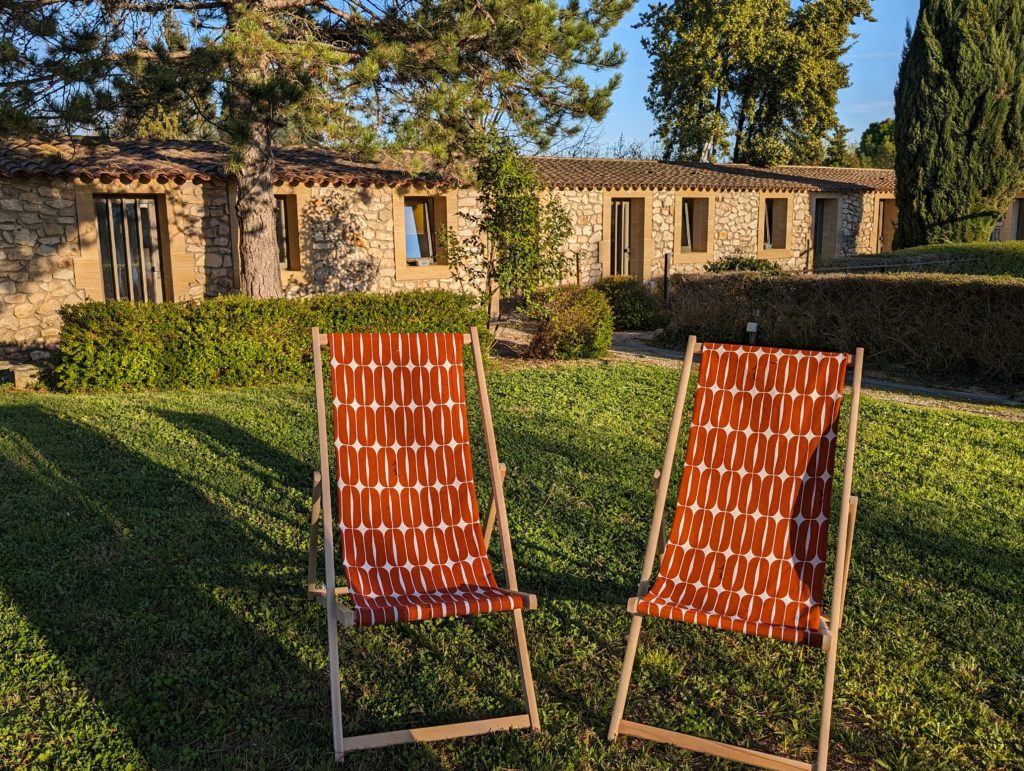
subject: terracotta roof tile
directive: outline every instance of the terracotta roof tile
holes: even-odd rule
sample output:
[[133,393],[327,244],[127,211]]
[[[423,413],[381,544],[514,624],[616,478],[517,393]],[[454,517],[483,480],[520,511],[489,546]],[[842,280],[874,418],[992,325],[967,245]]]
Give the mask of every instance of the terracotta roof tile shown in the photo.
[[[738,164],[689,164],[639,160],[538,156],[530,158],[549,187],[561,189],[681,189],[738,191],[835,191],[862,192],[873,190],[892,192],[896,184],[893,170],[790,166],[762,168]],[[202,182],[225,177],[226,148],[214,142],[127,140],[103,141],[84,139],[58,142],[11,140],[0,143],[0,176],[48,175],[91,180],[169,180]],[[412,181],[429,186],[457,184],[457,179],[433,171],[411,172],[404,161],[369,163],[350,160],[341,154],[323,149],[287,147],[276,149],[278,183],[321,185],[402,185]]]
[[893,170],[790,166],[763,168],[740,164],[716,164],[674,163],[650,160],[634,160],[537,156],[531,159],[548,185],[561,189],[675,189],[790,192],[795,191],[833,191],[864,192],[869,190],[892,191],[896,185]]
[[[227,153],[223,145],[211,142],[124,140],[112,141],[80,140],[56,142],[9,140],[0,144],[0,176],[59,176],[87,180],[168,180],[201,182],[226,178],[225,165]],[[445,177],[435,173],[415,173],[393,165],[352,161],[337,153],[320,149],[287,147],[275,149],[277,164],[277,184],[359,185],[374,184],[394,186],[414,181],[430,186],[445,185]]]

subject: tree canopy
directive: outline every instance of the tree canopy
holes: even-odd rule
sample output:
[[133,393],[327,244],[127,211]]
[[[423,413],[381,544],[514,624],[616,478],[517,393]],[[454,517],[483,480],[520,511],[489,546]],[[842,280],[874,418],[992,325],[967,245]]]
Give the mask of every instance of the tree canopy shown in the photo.
[[48,0],[44,2],[0,1],[0,133],[70,133],[153,132],[158,135],[212,133],[228,142],[238,187],[243,289],[254,294],[280,294],[273,237],[273,141],[328,145],[366,155],[379,147],[428,150],[443,158],[462,151],[476,135],[500,129],[522,145],[543,149],[555,138],[575,134],[587,121],[605,116],[619,77],[612,73],[602,85],[590,86],[584,71],[613,71],[624,61],[624,52],[605,38],[635,0],[568,0],[321,0],[315,3],[296,0]]
[[896,150],[895,139],[895,122],[892,118],[871,123],[862,134],[858,147],[858,155],[863,166],[873,168],[894,168]]
[[819,163],[824,160],[826,136],[840,125],[836,114],[837,92],[849,84],[848,65],[840,60],[852,44],[852,24],[859,18],[872,20],[870,0],[805,0],[794,8],[788,0],[674,0],[655,3],[641,17],[641,25],[648,30],[641,43],[652,59],[652,76],[645,102],[657,121],[656,136],[661,140],[667,158],[681,160],[714,160],[731,156],[731,160],[764,165],[783,163]]
[[985,240],[1024,182],[1024,6],[1017,0],[922,0],[916,25],[908,36],[896,89],[895,158],[899,220],[894,242],[897,248],[936,243]]

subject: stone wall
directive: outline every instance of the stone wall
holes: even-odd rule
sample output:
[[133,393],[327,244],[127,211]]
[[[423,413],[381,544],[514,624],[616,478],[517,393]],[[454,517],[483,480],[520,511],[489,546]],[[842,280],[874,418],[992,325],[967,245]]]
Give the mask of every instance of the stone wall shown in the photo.
[[359,291],[379,291],[394,284],[393,258],[389,266],[385,257],[394,253],[394,233],[391,212],[391,191],[384,188],[314,187],[309,193],[308,198],[300,197],[298,206],[299,224],[299,251],[302,270],[299,275],[287,275],[286,293],[293,296],[324,292]]
[[670,255],[670,272],[675,261],[675,203],[676,195],[675,191],[654,191],[652,198],[652,239],[654,247],[654,252],[647,261],[649,268],[649,279],[654,280],[662,277],[664,273],[664,263],[666,254]]
[[553,193],[568,211],[572,222],[572,232],[566,246],[566,252],[569,269],[565,283],[576,283],[578,266],[580,283],[590,283],[600,279],[602,272],[599,252],[602,230],[602,214],[603,192],[596,190],[584,191],[564,190]]
[[714,237],[712,251],[714,259],[736,256],[750,257],[756,255],[758,236],[759,195],[755,192],[716,193],[715,202],[714,221],[709,228]]
[[[226,186],[220,185],[172,184],[164,185],[111,184],[88,187],[67,180],[44,177],[0,178],[0,360],[17,361],[45,359],[60,337],[60,306],[103,297],[100,283],[91,287],[80,271],[98,248],[94,243],[84,254],[76,197],[88,193],[119,195],[163,195],[174,229],[160,236],[169,240],[170,265],[163,265],[164,272],[172,271],[176,299],[197,299],[234,290],[235,282]],[[86,199],[84,210],[91,210],[91,203]],[[99,276],[98,264],[90,273]]]
[[[457,291],[477,288],[467,284],[466,279],[450,274],[437,276],[432,272],[422,279],[397,275],[394,216],[402,216],[401,211],[393,211],[393,189],[385,187],[313,187],[298,194],[299,246],[301,271],[285,273],[285,290],[290,297],[327,292],[362,291],[382,292],[410,290],[420,288],[443,288]],[[478,195],[475,190],[457,190],[455,212],[449,212],[448,225],[463,239],[474,231],[465,214],[479,211]]]
[[70,183],[49,179],[0,179],[0,359],[21,360],[47,358],[46,348],[57,343],[61,321],[58,312],[61,305],[83,301],[86,295],[75,286],[73,261],[78,252],[78,234],[74,192]]
[[849,220],[843,225],[855,234],[849,252],[845,256],[875,253],[877,246],[876,224],[878,215],[880,196],[875,193],[868,193],[863,195],[846,197],[846,201],[850,201],[849,208]]
[[233,291],[235,287],[235,276],[229,215],[227,190],[225,185],[200,185],[186,184],[179,188],[181,195],[175,199],[186,220],[185,228],[188,253],[194,258],[195,280],[190,292],[193,297],[204,296],[208,297]]
[[[78,184],[46,178],[18,179],[0,179],[0,358],[55,344],[59,333],[59,306],[87,299],[86,286],[76,280],[76,261],[82,260],[75,191],[90,190]],[[483,290],[437,265],[424,271],[396,267],[395,216],[403,216],[390,187],[311,187],[278,188],[277,192],[297,197],[301,270],[284,272],[286,293],[293,296],[322,292],[406,290],[425,287],[469,291]],[[197,299],[235,290],[234,248],[226,184],[187,184],[162,186],[110,185],[93,187],[94,192],[129,195],[141,193],[162,195],[174,222],[170,241],[175,299]],[[605,192],[601,190],[566,190],[553,192],[568,209],[574,227],[566,247],[569,283],[575,281],[578,263],[581,282],[590,283],[603,276],[600,258]],[[760,195],[756,192],[718,192],[713,195],[714,218],[710,226],[710,258],[758,255]],[[671,272],[699,271],[703,266],[675,254],[675,191],[654,191],[648,194],[650,203],[649,279],[661,277],[665,253],[673,253]],[[878,195],[872,193],[840,197],[840,254],[872,252]],[[787,269],[805,270],[811,231],[811,198],[806,192],[791,195],[790,250],[777,260]],[[465,214],[479,212],[478,192],[463,188],[448,196],[448,223],[464,239],[475,229]]]

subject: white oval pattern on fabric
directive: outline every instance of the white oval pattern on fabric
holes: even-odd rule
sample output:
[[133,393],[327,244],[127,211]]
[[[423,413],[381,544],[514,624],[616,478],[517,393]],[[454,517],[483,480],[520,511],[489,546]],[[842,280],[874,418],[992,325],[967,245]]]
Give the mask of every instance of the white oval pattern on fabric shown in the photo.
[[463,362],[463,334],[368,334],[329,334],[339,518],[343,560],[358,625],[367,625],[522,608],[522,598],[497,586],[484,548],[471,461]]
[[849,355],[737,345],[704,344],[685,465],[668,544],[651,591],[637,603],[637,612],[797,643],[821,646],[820,605],[822,600],[831,495],[839,415]]

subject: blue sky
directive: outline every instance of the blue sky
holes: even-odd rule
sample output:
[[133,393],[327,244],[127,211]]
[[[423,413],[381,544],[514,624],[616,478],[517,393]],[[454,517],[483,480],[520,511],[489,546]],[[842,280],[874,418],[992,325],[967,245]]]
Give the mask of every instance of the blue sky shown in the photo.
[[[904,37],[904,27],[909,18],[912,22],[917,16],[918,0],[876,0],[873,4],[876,21],[872,23],[859,22],[854,29],[859,35],[846,59],[851,66],[851,86],[841,91],[838,111],[840,120],[852,129],[848,139],[855,143],[869,123],[891,117],[893,112],[893,94]],[[648,139],[654,126],[652,117],[643,103],[647,88],[650,68],[648,59],[640,43],[642,32],[632,27],[638,23],[640,14],[648,5],[647,0],[639,0],[638,4],[613,32],[612,39],[627,51],[627,60],[622,69],[622,83],[615,93],[610,113],[593,133],[600,133],[599,145],[613,144],[622,134],[627,141]]]

